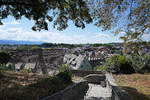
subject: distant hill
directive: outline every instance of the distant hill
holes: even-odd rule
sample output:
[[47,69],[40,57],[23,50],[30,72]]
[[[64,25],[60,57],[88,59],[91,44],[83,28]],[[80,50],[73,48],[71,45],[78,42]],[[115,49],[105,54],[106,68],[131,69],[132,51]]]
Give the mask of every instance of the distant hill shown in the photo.
[[23,45],[27,44],[28,45],[32,45],[36,44],[36,45],[44,43],[45,42],[37,41],[23,41],[9,40],[0,40],[0,44],[4,44],[13,45]]

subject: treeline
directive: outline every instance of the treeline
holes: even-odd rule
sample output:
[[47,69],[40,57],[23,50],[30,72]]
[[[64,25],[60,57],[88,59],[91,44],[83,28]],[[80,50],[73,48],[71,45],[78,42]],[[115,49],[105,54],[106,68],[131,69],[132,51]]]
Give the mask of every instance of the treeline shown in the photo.
[[91,45],[93,47],[101,47],[99,46],[111,47],[114,45],[112,44],[104,44],[97,43],[93,44],[88,44]]
[[72,48],[81,47],[83,45],[79,44],[72,44],[58,43],[44,43],[40,45],[39,46],[39,47],[48,48]]
[[121,43],[104,43],[106,44],[99,43],[89,44],[91,43],[83,44],[72,44],[58,43],[44,43],[39,46],[42,47],[48,48],[48,47],[52,48],[56,47],[61,48],[71,48],[82,47],[86,46],[85,47],[87,46],[94,47],[106,46],[104,47],[112,48],[112,46],[117,45],[121,45]]
[[36,45],[0,45],[1,49],[3,48],[6,49],[14,49],[12,48],[21,49],[30,49],[45,48],[69,48],[84,47],[89,47],[87,46],[94,47],[98,47],[103,46],[108,48],[112,50],[113,50],[113,47],[119,46],[123,46],[130,47],[128,46],[135,47],[133,46],[140,47],[136,45],[145,46],[150,46],[150,42],[147,42],[143,41],[141,42],[131,42],[126,44],[122,43],[104,43],[106,44],[99,43],[89,44],[91,43],[83,44],[74,44],[60,43],[43,43],[38,45],[34,44]]

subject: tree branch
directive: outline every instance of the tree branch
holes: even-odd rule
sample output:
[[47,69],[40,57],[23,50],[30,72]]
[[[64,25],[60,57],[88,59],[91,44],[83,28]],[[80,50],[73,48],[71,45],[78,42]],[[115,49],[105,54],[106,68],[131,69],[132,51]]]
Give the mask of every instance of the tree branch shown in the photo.
[[50,1],[46,0],[45,2],[40,3],[37,5],[38,4],[28,3],[23,2],[11,1],[12,2],[8,1],[0,1],[0,6],[5,5],[17,5],[30,6],[36,6],[43,5],[49,2]]

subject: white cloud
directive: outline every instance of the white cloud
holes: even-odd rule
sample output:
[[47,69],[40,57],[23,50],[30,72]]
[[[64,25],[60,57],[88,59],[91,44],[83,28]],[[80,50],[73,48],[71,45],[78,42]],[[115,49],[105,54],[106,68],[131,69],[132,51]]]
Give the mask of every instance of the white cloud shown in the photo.
[[0,25],[0,31],[5,28],[6,25],[4,24],[5,25]]
[[[25,19],[16,21],[16,20],[12,18],[8,18],[10,19],[4,21],[4,25],[0,25],[0,40],[19,40],[36,41],[52,42],[55,43],[105,43],[116,42],[120,42],[121,40],[119,38],[120,34],[116,36],[109,32],[109,33],[104,32],[94,33],[89,33],[93,31],[97,32],[93,26],[89,27],[89,29],[82,30],[83,33],[79,34],[79,30],[71,30],[74,28],[72,27],[69,29],[74,33],[68,33],[56,31],[52,29],[54,31],[47,31],[35,32],[30,30],[34,23],[30,22],[29,21]],[[146,40],[150,40],[150,35],[145,35],[147,36],[143,36]],[[124,35],[123,31],[122,34],[123,35]],[[51,24],[50,28],[52,26]],[[94,28],[91,28],[92,27]]]
[[68,34],[70,35],[60,32],[54,32],[48,31],[36,32],[29,30],[31,31],[23,30],[25,29],[18,27],[20,28],[7,28],[7,31],[6,28],[0,31],[0,39],[3,40],[19,40],[36,41],[52,42],[55,43],[103,43],[116,42],[120,42],[119,37],[117,36],[112,35],[114,34],[104,34],[100,33],[82,34]]
[[4,24],[9,25],[14,24],[12,25],[16,24],[20,24],[20,22],[15,20],[14,20],[10,22],[4,22]]

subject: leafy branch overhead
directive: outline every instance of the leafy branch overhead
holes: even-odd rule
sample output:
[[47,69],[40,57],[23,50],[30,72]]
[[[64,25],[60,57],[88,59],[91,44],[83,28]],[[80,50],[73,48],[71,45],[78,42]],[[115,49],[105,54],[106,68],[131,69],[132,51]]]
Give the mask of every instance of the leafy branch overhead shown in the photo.
[[150,31],[150,0],[89,0],[90,2],[92,15],[95,21],[96,21],[96,25],[99,27],[101,27],[105,30],[109,30],[112,29],[116,32],[114,33],[125,33],[125,38],[127,37],[129,41],[131,40],[138,39],[138,40],[144,35],[142,34],[149,33]]
[[136,30],[131,38],[135,38],[143,35],[143,33],[148,33],[150,28],[150,0],[0,0],[0,24],[2,24],[2,19],[6,19],[9,15],[13,16],[17,19],[21,19],[22,15],[30,20],[34,20],[35,24],[32,28],[34,31],[43,29],[48,30],[48,24],[49,22],[53,22],[54,28],[56,28],[59,30],[63,30],[67,28],[68,26],[68,21],[73,21],[74,25],[78,27],[83,28],[88,24],[92,22],[94,22],[96,26],[100,27],[104,30],[108,30],[112,29],[119,30],[126,32],[133,29]]
[[48,22],[54,21],[54,27],[57,27],[58,30],[62,30],[68,27],[68,20],[72,20],[78,28],[79,27],[83,28],[85,27],[85,23],[88,23],[93,22],[89,13],[89,9],[87,8],[86,3],[82,0],[0,0],[0,23],[2,24],[1,20],[8,17],[9,15],[13,16],[17,19],[21,19],[22,16],[24,16],[30,20],[34,20],[35,21],[35,25],[31,28],[34,30],[38,30],[40,31],[42,29],[48,30]]

